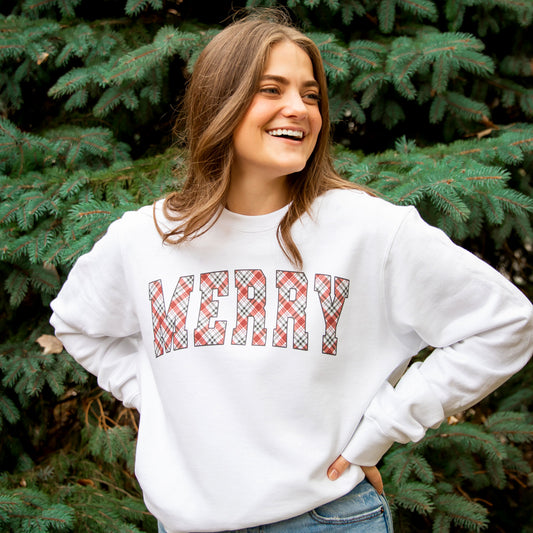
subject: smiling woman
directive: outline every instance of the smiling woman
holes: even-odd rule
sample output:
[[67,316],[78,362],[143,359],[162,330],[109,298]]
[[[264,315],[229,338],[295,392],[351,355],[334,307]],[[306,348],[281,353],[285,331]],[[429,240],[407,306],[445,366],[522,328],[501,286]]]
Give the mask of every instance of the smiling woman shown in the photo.
[[[275,533],[392,533],[391,516],[376,464],[394,442],[416,441],[448,416],[479,401],[527,363],[532,349],[532,306],[514,286],[478,258],[453,244],[443,233],[423,222],[414,208],[394,206],[342,180],[333,169],[329,153],[329,122],[326,78],[317,45],[285,21],[258,14],[232,24],[216,36],[197,59],[185,100],[186,130],[189,149],[188,178],[184,188],[113,223],[92,251],[79,259],[53,305],[52,324],[67,350],[98,379],[98,384],[141,412],[135,470],[147,505],[166,533],[237,531]],[[410,363],[413,356],[430,345],[437,348],[422,362]]]
[[[310,209],[312,201],[327,190],[335,188],[361,188],[342,179],[334,171],[330,156],[330,130],[327,82],[319,50],[313,41],[293,27],[282,12],[269,10],[257,12],[235,23],[217,35],[203,51],[196,63],[184,101],[185,130],[183,134],[189,149],[188,179],[182,191],[168,194],[163,206],[166,217],[178,223],[162,233],[167,241],[180,243],[205,230],[216,220],[222,206],[247,214],[264,214],[287,203],[288,208],[279,225],[278,240],[284,252],[295,266],[301,266],[301,255],[293,240],[290,230],[293,224]],[[262,138],[258,142],[259,132],[271,135],[294,124],[304,138],[290,151],[288,142],[283,146],[279,139],[272,151],[280,153],[263,169],[254,168],[260,176],[248,176],[246,194],[235,196],[231,178],[239,173],[235,149],[249,145],[246,158],[256,159],[267,154],[260,149],[267,144]],[[274,160],[278,160],[277,180],[267,180],[274,188],[261,186],[261,175],[271,166]],[[293,159],[299,151],[307,159],[295,167],[283,168],[282,156],[290,154]],[[251,120],[263,121],[254,131],[246,126]],[[248,130],[239,143],[234,142],[239,131]],[[251,156],[253,151],[259,151],[258,156]],[[254,134],[247,140],[246,134]]]

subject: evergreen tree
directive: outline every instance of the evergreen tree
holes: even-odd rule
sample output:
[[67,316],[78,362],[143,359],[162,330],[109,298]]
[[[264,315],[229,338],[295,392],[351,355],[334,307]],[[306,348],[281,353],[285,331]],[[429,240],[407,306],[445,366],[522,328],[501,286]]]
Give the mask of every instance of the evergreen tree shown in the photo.
[[[190,0],[22,0],[0,4],[0,270],[3,281],[0,299],[0,527],[3,532],[68,531],[156,531],[155,521],[146,510],[132,470],[137,417],[97,388],[96,381],[65,353],[48,325],[49,305],[76,258],[90,249],[112,221],[179,186],[184,174],[182,147],[174,143],[172,125],[187,77],[200,50],[227,21],[231,6],[246,7],[246,2],[220,1],[215,8]],[[533,192],[531,185],[533,134],[532,42],[526,37],[533,19],[533,2],[508,0],[248,0],[248,7],[284,5],[320,48],[329,80],[337,168],[346,178],[372,187],[378,194],[395,203],[415,205],[425,218],[502,270],[531,297],[531,267]],[[391,449],[381,464],[399,532],[505,530],[533,531],[530,489],[533,391],[530,366],[487,400],[430,432],[421,442]],[[511,523],[506,508],[516,504]]]

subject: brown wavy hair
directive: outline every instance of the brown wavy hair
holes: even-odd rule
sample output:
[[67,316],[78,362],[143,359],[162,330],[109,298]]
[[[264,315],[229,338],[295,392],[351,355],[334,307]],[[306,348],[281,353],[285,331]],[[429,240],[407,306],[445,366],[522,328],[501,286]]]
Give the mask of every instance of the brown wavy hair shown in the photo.
[[249,15],[231,24],[215,36],[198,57],[183,101],[184,131],[189,155],[187,177],[182,190],[171,192],[163,201],[163,213],[168,219],[179,223],[175,228],[165,233],[158,229],[166,242],[181,243],[203,234],[215,223],[225,204],[230,182],[230,174],[233,158],[233,133],[245,114],[257,90],[272,46],[283,41],[292,42],[306,52],[312,62],[315,80],[319,83],[322,126],[315,147],[304,169],[288,176],[288,185],[291,203],[278,228],[277,239],[283,251],[294,266],[301,268],[303,264],[301,255],[291,236],[291,226],[307,211],[318,196],[331,189],[361,188],[341,178],[334,170],[330,154],[330,127],[326,77],[319,49],[312,40],[292,26],[284,12],[267,10]]

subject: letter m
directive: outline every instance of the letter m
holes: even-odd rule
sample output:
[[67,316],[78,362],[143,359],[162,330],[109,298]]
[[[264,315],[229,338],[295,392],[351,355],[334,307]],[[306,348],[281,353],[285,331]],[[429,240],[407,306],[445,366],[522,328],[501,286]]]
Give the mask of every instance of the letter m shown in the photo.
[[165,306],[162,283],[160,279],[149,283],[149,297],[151,305],[151,309],[154,340],[154,351],[157,358],[172,349],[176,350],[186,348],[188,344],[188,333],[185,327],[190,295],[193,289],[194,281],[193,276],[188,276],[180,277],[175,289],[167,311]]

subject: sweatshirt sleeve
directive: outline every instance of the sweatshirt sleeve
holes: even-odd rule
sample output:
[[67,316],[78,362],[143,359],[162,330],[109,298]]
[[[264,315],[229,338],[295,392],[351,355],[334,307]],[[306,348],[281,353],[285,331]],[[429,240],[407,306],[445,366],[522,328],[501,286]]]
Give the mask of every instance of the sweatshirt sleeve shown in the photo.
[[514,285],[476,256],[457,246],[441,231],[425,223],[413,207],[402,222],[393,241],[383,272],[383,295],[390,326],[396,337],[414,354],[428,345],[435,348],[425,361],[412,364],[395,386],[387,381],[383,383],[366,409],[365,414],[342,455],[351,463],[366,466],[375,465],[394,442],[404,443],[421,439],[429,427],[437,427],[446,417],[471,406],[492,392],[526,364],[532,353],[533,321],[531,303]]
[[84,368],[97,377],[99,386],[111,393],[128,407],[140,408],[140,395],[137,377],[137,357],[141,343],[139,325],[127,287],[121,250],[124,240],[121,235],[124,224],[124,218],[111,224],[105,236],[97,242],[91,251],[78,259],[58,295],[51,303],[53,312],[50,322],[54,328],[56,336],[61,340],[65,348]]

